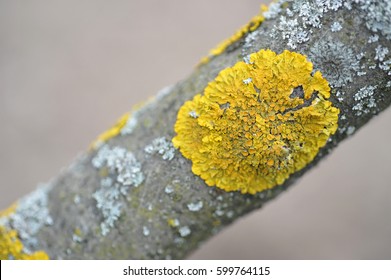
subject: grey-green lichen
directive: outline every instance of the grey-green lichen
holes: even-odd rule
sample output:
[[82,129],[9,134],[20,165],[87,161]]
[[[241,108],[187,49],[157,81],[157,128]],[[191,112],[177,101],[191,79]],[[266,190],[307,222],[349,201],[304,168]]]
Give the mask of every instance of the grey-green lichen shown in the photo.
[[[294,1],[288,0],[280,0],[272,4],[269,9],[270,11],[264,14],[266,19],[274,19],[279,17],[279,21],[276,26],[281,32],[283,39],[287,41],[287,45],[294,49],[300,44],[306,42],[315,31],[323,27],[323,17],[328,13],[335,12],[341,9],[351,10],[353,5],[357,5],[365,21],[366,27],[371,31],[382,35],[391,40],[391,5],[389,1],[385,0],[316,0],[309,1],[307,0],[298,0]],[[293,2],[292,9],[281,9],[281,7],[289,2]],[[340,27],[335,24],[331,31],[339,31]],[[297,14],[299,20],[288,18],[294,16]],[[286,14],[282,15],[283,11]]]
[[321,71],[325,77],[330,83],[332,87],[340,87],[345,86],[349,83],[352,82],[355,75],[360,69],[359,61],[354,53],[353,49],[336,40],[329,37],[315,43],[308,54],[310,61],[314,63],[316,69]]
[[93,198],[97,201],[96,207],[101,210],[104,219],[101,223],[101,231],[102,235],[107,235],[121,214],[125,199],[130,187],[138,187],[144,180],[144,175],[141,169],[141,165],[132,153],[121,147],[114,147],[112,148],[107,145],[103,145],[99,150],[95,157],[92,160],[92,165],[101,173],[101,179],[100,188],[93,194]]
[[147,145],[144,149],[144,151],[148,154],[160,154],[164,160],[171,160],[174,158],[175,154],[175,149],[172,144],[170,140],[169,142],[165,137],[160,137],[155,139],[154,139],[151,144]]
[[354,95],[354,99],[356,102],[352,109],[356,111],[356,115],[359,116],[363,114],[376,113],[371,111],[376,110],[376,100],[374,96],[377,86],[373,86],[369,85],[362,88]]
[[334,21],[330,28],[330,30],[333,32],[340,32],[338,31],[342,30],[343,27],[342,26],[338,21]]
[[358,4],[360,8],[366,15],[366,25],[368,29],[375,33],[379,33],[385,37],[389,40],[391,40],[391,2],[387,0],[352,0],[346,2],[352,2]]
[[188,226],[184,226],[180,228],[179,229],[179,233],[181,237],[186,237],[190,235],[191,234],[191,230]]
[[188,209],[192,212],[196,212],[201,210],[203,206],[203,202],[204,201],[200,200],[196,202],[194,202],[187,204]]
[[16,209],[11,214],[0,219],[0,226],[17,232],[19,238],[23,245],[22,253],[29,255],[34,253],[34,251],[40,250],[40,242],[36,235],[44,228],[53,225],[53,220],[49,212],[48,203],[48,193],[51,188],[51,184],[42,184],[33,192],[18,201]]

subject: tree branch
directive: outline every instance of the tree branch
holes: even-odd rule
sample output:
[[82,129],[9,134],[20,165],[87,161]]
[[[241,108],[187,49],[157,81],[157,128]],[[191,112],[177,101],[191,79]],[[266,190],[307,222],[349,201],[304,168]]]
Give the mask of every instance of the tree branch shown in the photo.
[[[183,258],[207,239],[244,214],[259,208],[288,188],[300,177],[315,165],[343,140],[357,131],[373,117],[390,105],[391,97],[391,52],[391,4],[387,1],[352,1],[281,1],[273,4],[265,14],[266,20],[254,30],[249,29],[236,40],[231,41],[221,54],[213,54],[185,80],[170,88],[165,89],[154,99],[121,120],[118,125],[100,137],[91,150],[82,155],[66,170],[50,183],[23,199],[0,219],[0,258],[40,258],[46,255],[54,259],[146,259]],[[171,139],[175,136],[174,127],[179,109],[185,102],[204,90],[220,71],[248,58],[250,54],[269,48],[278,54],[287,49],[305,55],[330,83],[331,89],[330,102],[339,109],[338,129],[309,165],[293,174],[281,185],[253,195],[230,192],[207,186],[203,180],[192,173],[192,163],[171,145]],[[13,233],[20,243],[16,244]]]

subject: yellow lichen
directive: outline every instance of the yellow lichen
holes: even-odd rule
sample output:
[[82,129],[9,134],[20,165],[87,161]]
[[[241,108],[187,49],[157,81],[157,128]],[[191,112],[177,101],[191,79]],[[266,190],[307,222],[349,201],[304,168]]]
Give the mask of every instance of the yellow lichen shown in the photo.
[[2,226],[0,226],[0,260],[16,259],[21,260],[48,260],[49,258],[47,254],[43,251],[38,251],[28,254],[23,252],[23,244],[19,238],[18,239],[18,234],[16,230],[9,230]]
[[210,59],[212,57],[217,56],[223,53],[230,45],[239,40],[246,34],[257,29],[264,20],[263,12],[267,11],[268,7],[264,5],[261,5],[261,8],[259,14],[255,15],[247,24],[243,26],[238,30],[229,38],[225,40],[219,44],[209,52],[208,56],[205,57],[201,59],[201,64],[207,63]]
[[[45,260],[49,259],[48,255],[43,251],[37,251],[31,254],[23,252],[23,244],[18,237],[18,232],[15,230],[9,229],[4,226],[0,225],[0,260],[16,259],[25,260]],[[9,208],[0,212],[0,218],[4,218],[10,215],[15,212],[17,205],[16,203]]]
[[131,113],[126,113],[119,119],[115,125],[108,130],[99,135],[97,139],[91,144],[91,148],[94,149],[98,148],[102,143],[106,142],[110,139],[116,136],[120,133],[122,128],[126,125],[128,118],[129,120],[130,114]]
[[174,147],[179,148],[184,157],[192,160],[192,171],[203,179],[210,186],[216,186],[227,191],[239,191],[252,194],[280,185],[292,174],[303,168],[311,162],[337,128],[339,110],[328,99],[330,95],[330,87],[319,71],[311,75],[313,68],[312,63],[308,62],[305,56],[287,50],[278,55],[270,50],[262,50],[250,55],[250,63],[238,62],[233,67],[222,70],[214,81],[210,82],[202,95],[196,95],[193,100],[187,102],[180,108],[175,126],[176,135],[173,140]]

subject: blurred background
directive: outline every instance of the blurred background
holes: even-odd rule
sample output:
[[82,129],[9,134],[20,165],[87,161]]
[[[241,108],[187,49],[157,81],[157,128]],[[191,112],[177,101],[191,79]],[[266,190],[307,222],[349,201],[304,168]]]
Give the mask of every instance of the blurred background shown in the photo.
[[[93,139],[112,124],[135,104],[156,94],[159,89],[185,78],[204,55],[219,42],[229,36],[259,11],[260,0],[227,1],[223,0],[202,0],[194,1],[174,0],[124,1],[38,0],[34,1],[0,0],[0,144],[0,209],[7,207],[14,201],[34,189],[37,183],[47,181],[73,160],[77,154],[86,149]],[[390,136],[391,110],[387,110],[350,139],[343,143],[315,169],[305,175],[295,186],[262,209],[243,218],[204,244],[191,258],[206,259],[391,259],[391,157]]]

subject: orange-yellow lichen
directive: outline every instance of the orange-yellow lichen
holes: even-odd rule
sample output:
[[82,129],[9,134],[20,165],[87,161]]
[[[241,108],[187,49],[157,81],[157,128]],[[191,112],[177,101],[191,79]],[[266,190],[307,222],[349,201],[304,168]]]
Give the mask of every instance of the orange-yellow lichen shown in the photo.
[[120,133],[122,128],[126,125],[127,121],[130,116],[130,113],[126,113],[119,119],[115,125],[108,130],[99,135],[97,139],[91,144],[91,148],[94,149],[98,148],[101,144],[106,142],[110,139],[116,136]]
[[328,99],[330,95],[330,87],[319,71],[311,75],[313,68],[312,63],[308,62],[305,56],[294,52],[286,51],[278,55],[270,50],[262,50],[250,55],[250,63],[238,62],[233,67],[222,70],[214,81],[210,82],[202,95],[196,95],[193,100],[187,102],[180,108],[175,126],[176,135],[173,140],[174,147],[179,148],[184,157],[192,160],[192,171],[203,179],[210,186],[216,186],[227,191],[239,191],[252,194],[280,185],[292,174],[301,169],[311,162],[337,128],[339,110]]
[[[23,252],[23,244],[18,237],[18,232],[15,230],[6,228],[5,226],[0,225],[0,260],[16,259],[25,260],[45,260],[49,259],[48,255],[43,251],[37,251],[30,254]],[[16,209],[16,203],[9,208],[5,210],[0,212],[0,218],[4,218],[12,214]]]
[[16,259],[21,260],[48,260],[49,258],[47,254],[43,251],[37,251],[30,254],[23,252],[23,244],[19,238],[18,239],[18,234],[16,230],[9,230],[2,226],[0,226],[0,260]]
[[263,15],[263,12],[267,11],[268,7],[262,4],[260,10],[259,14],[255,15],[247,24],[243,26],[238,30],[229,38],[225,40],[220,43],[214,48],[210,50],[208,56],[205,57],[201,59],[201,64],[207,63],[210,59],[212,57],[217,56],[223,53],[230,45],[239,40],[246,34],[255,30],[256,30],[265,19]]

